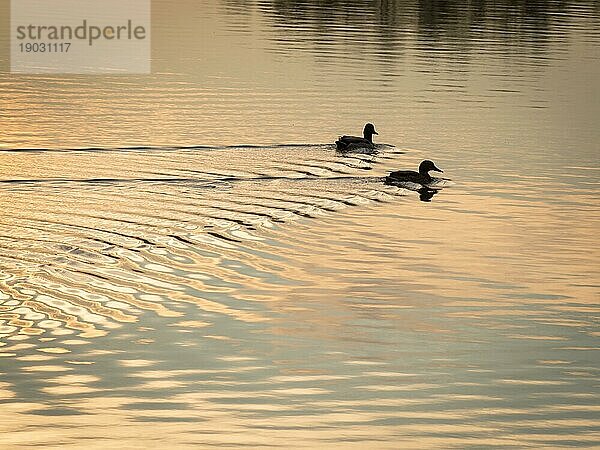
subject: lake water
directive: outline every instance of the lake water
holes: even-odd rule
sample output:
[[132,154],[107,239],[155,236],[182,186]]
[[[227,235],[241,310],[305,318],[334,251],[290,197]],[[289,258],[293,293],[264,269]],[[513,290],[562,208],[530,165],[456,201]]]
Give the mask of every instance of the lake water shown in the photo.
[[[544,448],[600,446],[598,323],[600,291],[600,126],[600,5],[593,1],[561,1],[435,2],[431,1],[153,1],[153,74],[145,76],[0,75],[0,447],[5,448],[360,448]],[[415,169],[422,159],[433,159],[449,180],[429,201],[410,189],[382,183],[390,170]],[[377,154],[337,154],[333,142],[340,133],[359,134],[367,120],[377,125]]]

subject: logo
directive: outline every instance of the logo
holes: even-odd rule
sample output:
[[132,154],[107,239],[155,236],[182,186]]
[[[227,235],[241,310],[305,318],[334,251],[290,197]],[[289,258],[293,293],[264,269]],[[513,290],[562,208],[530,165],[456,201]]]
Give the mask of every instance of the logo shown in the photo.
[[77,74],[148,74],[151,69],[151,11],[150,0],[55,0],[11,0],[11,73]]

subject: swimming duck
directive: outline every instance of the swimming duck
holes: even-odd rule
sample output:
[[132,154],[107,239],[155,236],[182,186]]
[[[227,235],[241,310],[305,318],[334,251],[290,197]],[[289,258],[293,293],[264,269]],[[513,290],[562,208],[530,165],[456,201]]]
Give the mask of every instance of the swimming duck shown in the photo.
[[435,171],[443,173],[441,169],[437,168],[433,162],[429,160],[423,160],[419,166],[419,172],[411,171],[396,171],[391,173],[386,178],[386,183],[411,182],[426,185],[432,182],[433,178],[429,175],[429,171]]
[[365,137],[349,136],[341,136],[336,142],[337,149],[340,151],[348,151],[350,150],[363,148],[371,149],[375,148],[374,144],[372,139],[373,135],[378,135],[373,124],[367,123],[364,128],[363,135]]

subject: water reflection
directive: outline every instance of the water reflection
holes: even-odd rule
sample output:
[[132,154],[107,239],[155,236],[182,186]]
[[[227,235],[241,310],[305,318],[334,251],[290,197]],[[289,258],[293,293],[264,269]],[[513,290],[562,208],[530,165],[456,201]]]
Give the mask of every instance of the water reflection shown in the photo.
[[373,59],[385,65],[402,58],[405,48],[415,45],[425,51],[429,50],[439,58],[468,58],[468,54],[491,51],[509,58],[527,56],[540,64],[545,64],[544,54],[548,43],[555,33],[562,33],[571,22],[575,9],[579,17],[598,17],[597,2],[590,0],[581,2],[548,0],[488,2],[484,0],[465,3],[429,0],[376,0],[372,1],[338,0],[325,2],[317,0],[238,1],[224,1],[229,13],[249,16],[255,10],[261,13],[273,27],[273,41],[279,44],[278,51],[291,54],[297,50],[309,50],[325,64],[327,55],[348,59],[352,63]]
[[337,156],[332,145],[264,148],[178,149],[126,151],[0,152],[0,175],[10,179],[65,179],[59,183],[0,183],[0,302],[2,379],[0,393],[5,419],[0,426],[0,445],[21,442],[43,446],[49,437],[73,448],[91,437],[108,446],[152,445],[166,439],[170,446],[271,445],[285,436],[285,446],[324,448],[357,444],[357,448],[396,448],[400,442],[413,447],[468,447],[476,440],[492,447],[516,444],[560,446],[571,441],[583,446],[593,440],[596,368],[588,359],[596,338],[596,288],[588,281],[598,278],[594,203],[579,202],[589,191],[566,190],[555,194],[550,202],[543,196],[521,197],[523,189],[545,193],[557,180],[526,179],[512,187],[490,180],[458,184],[429,206],[417,202],[413,191],[383,184],[383,175],[424,157],[415,150],[408,154],[389,148],[375,155]]
[[431,189],[424,187],[420,189],[419,190],[419,197],[422,202],[430,202],[435,195],[439,193],[439,190]]
[[[597,380],[598,296],[598,199],[594,189],[598,135],[589,80],[595,80],[597,32],[585,19],[598,14],[588,2],[470,2],[461,9],[453,2],[337,2],[155,1],[156,73],[149,78],[1,76],[3,147],[51,148],[57,151],[0,151],[0,405],[0,446],[78,447],[92,442],[100,447],[284,446],[298,448],[498,448],[592,446],[597,442],[598,408]],[[385,174],[431,157],[441,161],[458,184],[441,193],[383,184]],[[366,117],[381,125],[382,140],[399,146],[380,146],[375,154],[335,154],[336,133],[361,127]],[[276,142],[272,145],[226,146],[239,143]]]
[[[0,319],[5,322],[0,331],[4,337],[16,334],[61,336],[76,333],[85,338],[100,337],[135,321],[143,311],[150,311],[164,318],[182,316],[178,310],[182,304],[192,304],[212,314],[221,314],[250,324],[268,320],[258,308],[238,308],[222,301],[225,296],[235,303],[235,291],[242,286],[255,286],[259,280],[273,282],[272,265],[258,261],[254,264],[244,263],[245,243],[262,243],[261,230],[299,219],[311,219],[361,203],[378,200],[385,194],[375,189],[378,177],[362,178],[359,174],[379,164],[376,155],[359,155],[339,159],[329,146],[285,146],[278,149],[192,149],[114,152],[81,151],[45,152],[7,152],[0,155],[0,167],[5,177],[23,166],[20,177],[0,180],[0,185],[6,194],[0,201],[6,213],[0,221],[0,260],[2,264]],[[210,325],[212,321],[182,320],[180,326],[196,328]],[[236,166],[222,167],[222,157],[236,152]],[[116,158],[130,163],[117,170],[111,162]],[[148,176],[163,162],[162,176]],[[265,152],[262,165],[257,165],[255,153]],[[324,193],[312,186],[321,184],[332,184]],[[204,259],[220,262],[206,270]],[[291,148],[299,155],[293,160],[286,154]],[[344,186],[358,187],[346,193]],[[26,161],[36,162],[25,170]],[[193,160],[197,169],[188,169]],[[278,283],[292,282],[281,278]],[[11,354],[13,346],[4,350]],[[261,300],[270,296],[257,295]]]

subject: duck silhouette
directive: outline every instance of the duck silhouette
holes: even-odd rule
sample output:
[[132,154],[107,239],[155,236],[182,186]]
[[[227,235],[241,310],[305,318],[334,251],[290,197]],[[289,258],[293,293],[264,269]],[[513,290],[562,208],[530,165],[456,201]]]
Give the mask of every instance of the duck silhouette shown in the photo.
[[431,183],[433,179],[429,174],[430,171],[435,171],[443,173],[442,169],[437,168],[433,162],[429,160],[425,160],[420,163],[418,172],[406,170],[396,171],[387,176],[385,180],[387,184],[396,184],[400,182],[410,182],[420,184],[425,186]]
[[378,135],[373,124],[367,123],[364,128],[363,133],[363,137],[351,136],[341,136],[336,142],[337,150],[342,151],[347,151],[359,149],[375,149],[375,146],[372,139],[374,135]]

